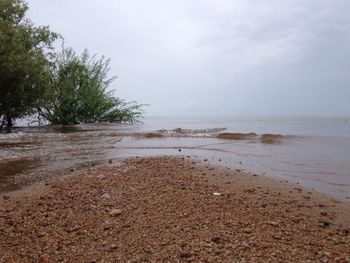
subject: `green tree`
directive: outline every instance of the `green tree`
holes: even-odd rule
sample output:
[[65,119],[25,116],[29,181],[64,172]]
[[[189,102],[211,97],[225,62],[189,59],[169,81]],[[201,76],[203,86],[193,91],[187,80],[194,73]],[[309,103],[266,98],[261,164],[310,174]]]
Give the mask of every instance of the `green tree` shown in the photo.
[[41,97],[45,90],[45,85],[50,75],[50,63],[48,58],[49,52],[52,48],[52,44],[59,35],[51,32],[48,27],[37,27],[25,16],[28,10],[28,4],[22,0],[1,0],[0,3],[0,129],[4,126],[11,127],[15,119],[23,117],[29,114],[36,108]]
[[63,49],[61,53],[57,54],[52,70],[52,78],[49,80],[47,94],[42,105],[38,110],[40,115],[53,124],[72,124],[83,123],[106,122],[133,122],[142,116],[142,105],[132,102],[126,102],[112,95],[113,90],[108,90],[115,77],[109,77],[110,65],[110,60],[103,57],[97,60],[95,56],[91,57],[86,49],[79,57],[72,49]]

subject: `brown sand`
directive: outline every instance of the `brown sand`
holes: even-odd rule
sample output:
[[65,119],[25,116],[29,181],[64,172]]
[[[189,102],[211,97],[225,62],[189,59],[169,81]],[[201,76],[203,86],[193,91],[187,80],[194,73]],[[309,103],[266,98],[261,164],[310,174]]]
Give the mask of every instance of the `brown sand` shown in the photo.
[[138,158],[127,160],[121,165],[107,165],[81,169],[61,179],[54,179],[41,186],[33,187],[21,192],[2,197],[0,208],[0,262],[270,262],[350,262],[350,211],[349,204],[344,204],[321,195],[284,183],[280,183],[260,176],[203,165],[176,157],[158,157],[156,158]]

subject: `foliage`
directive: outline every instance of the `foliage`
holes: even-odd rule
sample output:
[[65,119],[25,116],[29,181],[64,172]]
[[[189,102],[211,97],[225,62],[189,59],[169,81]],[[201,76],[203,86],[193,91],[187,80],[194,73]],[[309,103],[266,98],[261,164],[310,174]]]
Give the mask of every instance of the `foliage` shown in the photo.
[[38,109],[40,115],[49,121],[54,124],[72,124],[83,123],[106,122],[133,122],[142,115],[142,106],[133,102],[126,103],[118,98],[112,96],[112,90],[108,91],[109,86],[116,77],[107,77],[110,70],[110,60],[103,57],[97,60],[95,56],[91,57],[86,49],[79,57],[72,49],[63,49],[61,53],[57,54],[52,70],[52,76],[48,84],[48,92],[42,104]]
[[31,21],[25,17],[28,7],[27,3],[22,0],[1,0],[0,3],[0,129],[4,126],[12,127],[14,119],[23,117],[32,112],[37,105],[41,97],[45,90],[45,85],[50,75],[49,69],[50,67],[49,57],[52,44],[58,35],[51,32],[48,27],[35,27]]
[[142,106],[134,102],[126,102],[112,96],[112,91],[107,91],[114,78],[108,78],[110,67],[110,60],[103,58],[90,57],[86,50],[80,57],[71,49],[64,49],[59,53],[54,53],[53,43],[59,36],[55,33],[51,32],[48,27],[36,27],[26,16],[28,5],[24,0],[0,0],[0,129],[4,126],[11,127],[15,118],[22,118],[36,112],[53,124],[68,124],[102,122],[133,122],[142,115]]

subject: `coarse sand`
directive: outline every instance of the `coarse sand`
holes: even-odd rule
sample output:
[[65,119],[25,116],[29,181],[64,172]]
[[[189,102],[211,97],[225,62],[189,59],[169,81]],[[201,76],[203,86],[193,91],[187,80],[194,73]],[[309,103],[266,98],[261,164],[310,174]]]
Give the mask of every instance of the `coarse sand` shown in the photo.
[[294,185],[275,181],[264,176],[245,173],[212,166],[197,161],[179,157],[150,157],[127,159],[120,162],[79,169],[59,178],[54,178],[20,192],[8,194],[1,197],[0,204],[0,262],[181,262],[350,262],[350,209],[348,204]]

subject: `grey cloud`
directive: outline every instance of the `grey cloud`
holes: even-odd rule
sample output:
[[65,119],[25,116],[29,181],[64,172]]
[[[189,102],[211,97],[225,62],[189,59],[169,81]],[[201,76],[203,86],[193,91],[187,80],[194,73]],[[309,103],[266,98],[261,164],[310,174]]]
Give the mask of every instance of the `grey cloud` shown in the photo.
[[30,17],[39,24],[50,24],[52,29],[63,34],[67,45],[79,50],[87,47],[91,52],[111,57],[113,70],[119,77],[115,83],[116,95],[128,99],[151,104],[147,112],[151,115],[208,115],[315,115],[350,114],[350,52],[350,1],[344,0],[287,0],[283,1],[239,0],[183,0],[173,1],[155,0],[145,1],[137,0],[123,1],[107,0],[97,1],[87,0],[83,1],[53,0],[49,1],[29,0],[31,8]]

